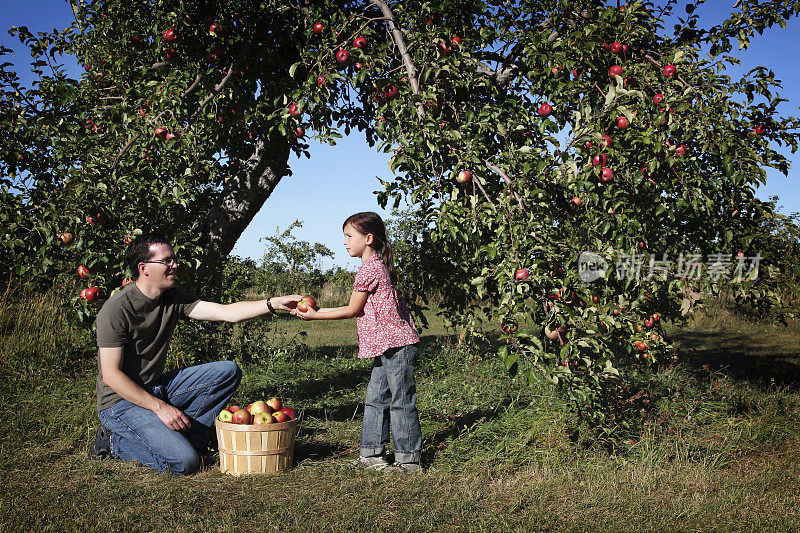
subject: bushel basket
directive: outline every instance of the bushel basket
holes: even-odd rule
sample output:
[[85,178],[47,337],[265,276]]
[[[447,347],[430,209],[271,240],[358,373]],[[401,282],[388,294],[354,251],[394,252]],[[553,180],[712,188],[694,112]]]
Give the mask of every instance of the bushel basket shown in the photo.
[[228,423],[216,420],[215,424],[217,437],[221,471],[232,475],[251,474],[270,474],[287,470],[292,466],[295,437],[299,420],[295,419],[284,422],[259,425],[248,425]]

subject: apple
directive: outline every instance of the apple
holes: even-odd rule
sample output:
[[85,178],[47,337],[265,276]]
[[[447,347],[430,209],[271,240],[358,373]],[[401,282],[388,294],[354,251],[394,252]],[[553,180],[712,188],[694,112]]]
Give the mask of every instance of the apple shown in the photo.
[[364,65],[360,62],[356,62],[355,65],[356,69],[360,70],[363,66]]
[[396,85],[389,85],[384,88],[383,95],[388,99],[392,99],[399,95],[399,90]]
[[292,420],[296,419],[296,413],[294,409],[289,407],[284,407],[279,411],[284,414],[289,418],[287,419]]
[[671,64],[667,64],[663,69],[663,72],[664,76],[669,77],[673,77],[671,76],[675,75],[677,70],[675,66]]
[[658,322],[660,319],[660,315],[658,313],[654,313],[652,316],[654,322]]
[[312,29],[313,33],[318,34],[319,34],[324,30],[324,26],[322,23],[318,22],[313,25]]
[[546,325],[544,331],[547,338],[553,341],[558,341],[562,346],[564,343],[564,334],[565,330],[563,326],[558,326],[555,330],[551,330]]
[[761,124],[759,124],[753,129],[753,133],[757,135],[763,135],[766,131],[765,126]]
[[209,32],[212,33],[222,36],[222,29],[219,23],[213,22],[209,27]]
[[453,47],[458,46],[461,44],[462,40],[459,36],[453,36],[451,40]]
[[170,140],[174,138],[178,137],[178,135],[172,132],[168,132],[165,136],[165,140]]
[[224,409],[219,412],[218,418],[221,422],[230,423],[232,422],[233,413],[229,410],[228,409]]
[[78,267],[77,272],[79,277],[84,278],[84,279],[89,277],[92,275],[92,271],[84,264],[82,264]]
[[501,323],[501,327],[502,331],[508,334],[512,334],[518,330],[518,322],[514,319],[504,319]]
[[161,126],[159,126],[154,129],[154,135],[160,138],[165,139],[168,132],[167,129]]
[[227,409],[233,413],[234,413],[242,408],[237,405],[232,405],[227,408]]
[[618,42],[614,42],[609,46],[609,50],[613,53],[618,54],[623,51],[623,45]]
[[660,104],[664,99],[664,95],[660,93],[658,93],[654,95],[652,101],[656,104]]
[[592,302],[596,304],[599,303],[600,300],[598,296],[597,295],[593,295],[592,298]]
[[268,412],[263,412],[254,416],[252,423],[258,425],[271,424],[275,422],[275,420],[272,414]]
[[82,290],[80,294],[80,298],[91,302],[97,299],[100,295],[100,288],[95,286]]
[[606,165],[607,163],[607,156],[604,154],[597,154],[599,155],[594,156],[592,160],[592,165],[594,166],[598,166],[602,167]]
[[273,418],[276,423],[280,423],[285,422],[289,420],[288,416],[284,413],[280,411],[277,411],[272,414]]
[[310,309],[318,310],[317,304],[315,300],[312,296],[304,296],[296,305],[297,310],[302,312],[306,312]]
[[270,412],[270,409],[264,400],[259,400],[249,405],[247,410],[253,415],[257,415],[264,412]]
[[232,419],[232,423],[239,424],[251,424],[253,420],[252,414],[245,409],[240,409],[233,413]]
[[651,333],[650,335],[650,339],[657,342],[658,341],[660,340],[660,336],[659,335],[655,333]]
[[175,41],[177,38],[177,34],[174,29],[168,29],[162,34],[162,38],[164,41],[171,42]]
[[647,318],[648,319],[645,319],[644,323],[647,328],[651,328],[654,324],[654,323],[651,319]]
[[635,344],[635,346],[638,350],[643,351],[647,349],[647,345],[646,343],[641,341],[637,341]]
[[268,400],[267,399],[266,403],[272,410],[273,412],[278,411],[280,410],[282,406],[280,400],[277,398],[272,398]]
[[300,138],[304,137],[305,133],[305,129],[300,126],[297,126],[293,132],[293,134],[296,138]]
[[686,153],[686,149],[685,145],[681,144],[681,145],[677,147],[675,151],[676,153],[677,154],[682,157]]
[[609,147],[611,143],[611,137],[608,135],[604,134],[603,136],[602,134],[602,139],[604,140],[606,148],[607,147]]
[[616,123],[618,128],[620,129],[624,129],[628,127],[628,120],[625,116],[621,116],[617,118]]
[[448,44],[443,41],[438,44],[439,49],[442,54],[443,55],[448,56],[452,53],[452,49],[448,46]]
[[342,64],[346,63],[349,59],[350,55],[349,51],[342,49],[343,50],[339,50],[336,54],[336,59],[338,63]]
[[69,244],[73,241],[74,237],[72,233],[70,232],[64,232],[58,234],[58,239],[64,244]]
[[472,175],[471,171],[467,170],[461,170],[457,175],[455,180],[459,183],[463,184],[471,181],[472,179]]
[[610,77],[617,76],[621,76],[623,72],[622,66],[614,65],[608,70]]
[[321,76],[318,76],[316,81],[318,86],[323,86],[327,84],[327,78],[324,78],[326,77],[319,75]]
[[290,115],[293,116],[297,116],[301,114],[303,110],[299,107],[297,103],[293,103],[289,106],[288,110]]
[[527,268],[517,269],[514,276],[516,280],[523,280],[528,278],[530,273],[528,269]]
[[353,47],[356,48],[361,49],[365,49],[367,45],[367,40],[362,36],[358,36],[353,42]]
[[538,114],[543,117],[547,117],[548,116],[552,113],[552,108],[548,103],[545,103],[541,104],[538,110]]
[[642,249],[644,249],[646,246],[644,242],[643,241],[639,241],[638,243],[638,247]]
[[576,205],[579,206],[582,204],[582,199],[576,196],[572,198],[571,202]]
[[613,178],[613,172],[610,168],[606,167],[601,170],[601,181],[606,182],[611,181]]

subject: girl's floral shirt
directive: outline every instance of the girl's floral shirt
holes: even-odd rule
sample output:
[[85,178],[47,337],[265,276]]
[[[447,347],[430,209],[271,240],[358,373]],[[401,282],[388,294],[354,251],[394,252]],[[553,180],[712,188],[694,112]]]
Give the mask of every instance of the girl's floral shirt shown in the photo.
[[388,270],[384,264],[379,253],[375,253],[363,263],[355,277],[353,290],[368,293],[362,314],[356,318],[360,358],[376,357],[382,355],[388,348],[401,347],[419,342],[419,338],[412,318],[404,301],[400,298],[391,282]]

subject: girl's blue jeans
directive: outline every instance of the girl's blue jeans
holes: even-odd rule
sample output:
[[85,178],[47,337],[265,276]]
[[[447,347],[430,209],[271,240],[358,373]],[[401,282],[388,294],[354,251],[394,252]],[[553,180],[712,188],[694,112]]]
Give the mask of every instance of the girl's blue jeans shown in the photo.
[[148,392],[184,412],[191,422],[191,429],[173,432],[152,411],[123,400],[99,412],[99,416],[102,424],[111,430],[111,455],[124,460],[137,461],[156,471],[184,475],[192,473],[200,467],[200,459],[197,450],[203,450],[209,441],[216,416],[230,400],[241,380],[241,371],[235,362],[229,361],[220,361],[172,371],[164,374],[155,386],[145,388]]
[[361,433],[360,454],[364,457],[375,457],[384,455],[390,434],[390,424],[393,441],[395,461],[399,463],[419,463],[422,449],[422,438],[419,418],[416,406],[416,388],[414,376],[415,364],[418,349],[415,344],[402,347],[390,349],[374,359],[371,377],[366,394],[364,416]]

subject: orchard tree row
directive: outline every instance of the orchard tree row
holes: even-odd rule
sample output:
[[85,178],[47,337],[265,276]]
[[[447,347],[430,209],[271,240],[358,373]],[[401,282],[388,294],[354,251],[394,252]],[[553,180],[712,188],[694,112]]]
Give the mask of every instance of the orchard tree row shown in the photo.
[[[753,36],[798,14],[800,3],[743,1],[725,22],[709,29],[699,25],[703,2],[634,2],[614,6],[596,0],[453,1],[119,1],[76,3],[76,24],[58,33],[32,35],[25,27],[13,30],[34,54],[35,85],[26,88],[4,64],[0,105],[3,233],[0,260],[3,270],[35,283],[47,283],[60,272],[74,272],[98,290],[72,302],[85,317],[129,275],[119,257],[126,241],[139,232],[160,229],[174,234],[180,256],[189,258],[196,285],[212,280],[237,239],[289,170],[290,154],[308,155],[309,136],[331,143],[344,132],[363,131],[367,143],[393,155],[380,203],[412,206],[404,274],[417,296],[434,289],[444,296],[445,312],[467,338],[485,315],[502,325],[508,343],[499,352],[508,368],[532,381],[544,378],[560,386],[592,423],[612,434],[626,425],[619,411],[627,376],[670,360],[673,350],[663,337],[662,323],[685,315],[707,289],[701,281],[668,268],[659,276],[622,275],[614,266],[633,257],[642,264],[694,254],[702,258],[754,258],[760,250],[753,238],[774,210],[753,195],[769,167],[788,173],[784,150],[797,147],[797,120],[779,115],[778,82],[767,67],[756,68],[737,80],[727,74],[732,46],[746,47]],[[585,282],[578,259],[587,250],[609,263],[597,280]],[[70,79],[58,62],[61,54],[75,54],[86,69],[80,79]],[[756,284],[755,271],[749,270],[741,288]],[[760,298],[773,298],[772,290],[759,285]],[[666,29],[667,16],[678,22]]]

